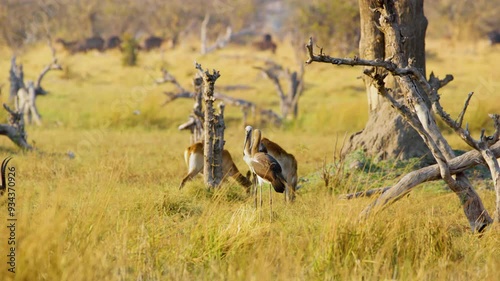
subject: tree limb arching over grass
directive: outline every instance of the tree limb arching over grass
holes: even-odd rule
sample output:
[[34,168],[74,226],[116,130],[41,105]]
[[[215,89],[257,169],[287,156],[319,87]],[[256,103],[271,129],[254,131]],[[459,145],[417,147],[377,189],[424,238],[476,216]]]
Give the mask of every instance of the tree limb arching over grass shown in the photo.
[[[365,208],[361,214],[362,218],[381,210],[389,203],[394,202],[420,183],[430,180],[442,178],[459,199],[472,230],[479,232],[483,231],[492,221],[480,198],[465,175],[463,171],[477,164],[478,160],[489,165],[494,181],[497,198],[496,202],[495,221],[499,221],[500,207],[500,171],[496,157],[500,155],[497,144],[500,128],[498,115],[490,115],[495,124],[495,133],[491,136],[484,136],[484,129],[479,140],[473,140],[467,128],[462,129],[462,119],[467,107],[467,102],[457,121],[453,121],[440,105],[437,90],[452,80],[452,76],[448,75],[442,81],[431,75],[428,82],[420,71],[414,67],[412,58],[408,58],[403,51],[402,45],[405,39],[402,35],[396,20],[398,15],[391,10],[392,1],[384,1],[385,5],[376,9],[380,14],[379,22],[380,30],[385,34],[386,46],[390,46],[391,57],[384,60],[367,60],[356,57],[349,59],[336,58],[325,55],[321,49],[319,54],[315,55],[312,38],[306,46],[308,53],[308,64],[315,62],[331,63],[336,65],[369,66],[373,68],[365,70],[364,74],[371,78],[377,88],[379,95],[388,100],[403,118],[417,131],[431,151],[438,164],[424,168],[404,176],[397,184],[386,190],[375,201]],[[436,125],[432,112],[436,113],[449,126],[453,129],[470,145],[477,150],[476,154],[466,154],[473,159],[464,157],[456,159],[453,151]],[[386,89],[384,79],[389,74],[394,76],[404,95],[403,100],[398,100],[391,95],[391,89]],[[465,159],[470,159],[460,170],[454,165]],[[381,68],[386,71],[381,73],[374,72],[375,68]],[[456,174],[456,178],[451,177]]]

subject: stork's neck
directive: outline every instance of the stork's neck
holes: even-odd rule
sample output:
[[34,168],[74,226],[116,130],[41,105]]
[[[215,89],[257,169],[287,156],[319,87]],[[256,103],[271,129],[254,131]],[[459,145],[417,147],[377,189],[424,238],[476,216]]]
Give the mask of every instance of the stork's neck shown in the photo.
[[259,129],[255,129],[253,132],[252,147],[251,151],[252,155],[253,155],[259,152],[259,148],[261,139],[261,132]]
[[246,132],[244,146],[243,153],[244,157],[250,157],[251,155],[252,134],[252,127],[248,126],[247,125]]

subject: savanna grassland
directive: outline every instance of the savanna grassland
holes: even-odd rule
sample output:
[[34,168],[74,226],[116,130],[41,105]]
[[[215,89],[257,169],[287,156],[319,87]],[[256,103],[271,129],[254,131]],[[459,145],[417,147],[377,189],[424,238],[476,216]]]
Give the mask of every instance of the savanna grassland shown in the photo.
[[[274,194],[274,223],[268,221],[269,206],[265,204],[262,213],[256,210],[242,188],[231,180],[215,191],[206,191],[200,176],[180,191],[177,187],[186,170],[182,152],[189,144],[189,132],[176,130],[186,120],[192,106],[192,100],[177,100],[163,107],[164,91],[176,90],[173,85],[154,85],[154,78],[159,77],[161,67],[165,67],[189,90],[195,71],[193,64],[195,60],[207,69],[218,69],[221,73],[217,86],[240,84],[252,86],[249,90],[232,91],[225,94],[250,100],[262,106],[280,111],[274,86],[251,67],[262,65],[270,53],[254,53],[246,47],[233,46],[202,57],[188,43],[168,52],[140,53],[138,67],[122,67],[119,52],[77,54],[57,53],[65,71],[49,73],[42,84],[51,93],[36,100],[44,122],[42,127],[27,126],[28,140],[37,148],[36,152],[22,152],[5,137],[0,139],[1,158],[13,155],[12,165],[16,167],[16,234],[16,275],[7,272],[7,201],[5,196],[0,199],[0,280],[500,280],[500,227],[494,226],[480,236],[471,233],[456,196],[445,189],[443,182],[428,183],[418,187],[408,196],[366,221],[357,221],[358,214],[373,199],[338,200],[339,193],[389,185],[411,167],[405,164],[364,160],[368,165],[360,172],[342,170],[334,165],[335,153],[345,135],[362,129],[367,119],[367,107],[360,69],[317,64],[306,66],[305,93],[299,102],[299,120],[287,122],[282,128],[262,127],[263,134],[279,143],[298,159],[302,187],[294,204],[285,206],[282,196]],[[468,46],[432,41],[428,44],[428,72],[434,71],[439,77],[451,72],[456,79],[441,91],[443,105],[455,118],[461,109],[468,92],[475,91],[466,119],[476,134],[481,127],[491,128],[487,113],[500,113],[500,74],[496,66],[500,61],[500,49],[481,42]],[[248,171],[241,157],[244,132],[240,109],[226,106],[226,145],[241,172]],[[45,45],[23,51],[17,60],[23,63],[26,79],[34,79],[50,58],[50,52]],[[493,210],[495,196],[489,179],[475,179],[474,183],[488,210]],[[296,68],[291,47],[283,41],[273,59],[287,67]],[[0,82],[8,83],[9,51],[4,50],[0,65]],[[455,149],[466,149],[463,144],[449,132],[448,136]],[[325,168],[330,174],[330,184],[326,188],[321,174]],[[5,103],[8,97],[7,83],[1,97]],[[67,157],[71,151],[76,158]]]

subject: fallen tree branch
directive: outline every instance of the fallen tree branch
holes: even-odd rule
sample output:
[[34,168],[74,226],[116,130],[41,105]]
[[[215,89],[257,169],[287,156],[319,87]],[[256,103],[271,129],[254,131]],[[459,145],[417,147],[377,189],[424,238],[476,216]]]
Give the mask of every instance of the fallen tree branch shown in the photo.
[[[441,179],[440,172],[438,164],[434,164],[409,173],[401,178],[395,186],[375,189],[354,193],[340,195],[339,198],[344,199],[352,199],[362,197],[368,197],[382,193],[382,196],[377,199],[377,201],[384,201],[373,205],[382,205],[391,202],[395,202],[408,193],[414,187],[425,182]],[[452,175],[463,172],[478,165],[485,165],[486,163],[480,151],[472,150],[452,159],[449,163],[450,171]],[[496,159],[500,157],[500,142],[492,146],[490,149]],[[390,191],[393,195],[382,197],[385,193]]]
[[158,79],[154,80],[156,84],[171,83],[175,85],[180,92],[187,92],[187,90],[180,85],[180,84],[173,75],[168,72],[165,68],[160,69],[162,73],[162,77]]
[[25,150],[31,150],[34,148],[28,144],[27,139],[27,135],[25,131],[24,120],[22,112],[16,112],[12,110],[5,104],[3,104],[4,109],[10,114],[8,124],[0,124],[0,135],[4,135],[6,136],[19,147]]
[[169,103],[179,98],[194,98],[195,94],[192,92],[182,92],[178,93],[168,92],[164,92],[164,93],[167,97],[167,98],[161,105],[162,107],[167,105]]
[[[277,126],[281,126],[282,122],[282,118],[277,113],[272,110],[268,109],[262,109],[258,108],[256,104],[250,101],[242,99],[236,98],[223,94],[219,92],[215,92],[214,95],[215,98],[222,101],[226,104],[237,106],[241,109],[243,116],[243,123],[246,124],[248,115],[251,112],[254,116],[257,114],[264,120],[270,121],[273,125]],[[197,95],[195,93],[187,90],[178,83],[175,77],[166,70],[162,68],[163,77],[154,81],[158,84],[167,83],[171,83],[175,85],[179,91],[178,93],[170,92],[163,92],[168,98],[163,102],[161,106],[164,106],[173,101],[180,98],[193,98]],[[180,125],[185,129],[189,128],[189,126]]]
[[[363,211],[363,214],[367,214],[377,208],[381,209],[385,206],[398,200],[409,192],[410,192],[412,188],[422,183],[439,179],[443,179],[440,175],[440,170],[438,164],[434,164],[409,173],[400,179],[398,183],[387,190],[372,204]],[[453,159],[449,162],[450,172],[452,174],[460,173],[479,164],[485,164],[485,161],[479,151],[473,150]],[[491,150],[495,157],[500,157],[500,142],[491,147]],[[345,197],[349,197],[348,193]]]
[[390,189],[392,187],[383,187],[385,188],[381,188],[371,189],[363,191],[352,193],[347,194],[343,194],[339,196],[339,199],[346,199],[348,200],[363,197],[370,197],[374,195],[378,195],[383,193]]

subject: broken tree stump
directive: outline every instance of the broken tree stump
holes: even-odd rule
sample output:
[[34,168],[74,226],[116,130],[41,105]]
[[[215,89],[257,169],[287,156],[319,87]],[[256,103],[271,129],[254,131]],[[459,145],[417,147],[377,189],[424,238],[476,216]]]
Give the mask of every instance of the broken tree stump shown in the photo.
[[215,81],[220,77],[220,73],[215,70],[211,73],[202,69],[201,65],[196,63],[196,69],[198,69],[203,81],[203,97],[205,106],[204,113],[204,157],[205,155],[204,170],[205,184],[210,188],[215,188],[219,186],[222,181],[222,153],[224,146],[224,136],[223,105],[221,108],[221,114],[217,115],[215,114],[214,103],[215,99],[214,94]]

